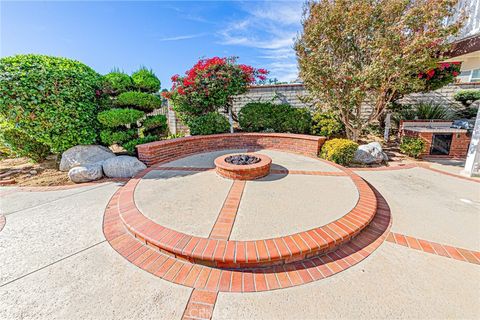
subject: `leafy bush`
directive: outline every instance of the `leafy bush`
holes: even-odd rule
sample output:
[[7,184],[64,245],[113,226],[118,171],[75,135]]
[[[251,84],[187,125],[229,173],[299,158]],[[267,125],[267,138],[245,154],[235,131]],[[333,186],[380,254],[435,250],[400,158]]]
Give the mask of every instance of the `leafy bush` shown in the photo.
[[316,135],[329,137],[340,133],[344,130],[343,124],[339,121],[337,116],[332,112],[318,112],[313,115],[312,121],[312,133]]
[[0,116],[27,136],[49,147],[51,152],[57,153],[79,144],[90,144],[96,141],[98,133],[98,123],[96,117],[98,110],[99,99],[101,95],[102,77],[89,67],[80,62],[64,58],[30,54],[0,58]]
[[151,116],[147,118],[143,121],[143,127],[147,130],[153,129],[164,130],[167,128],[167,119],[165,115],[159,115]]
[[137,71],[133,73],[131,77],[136,88],[137,88],[141,91],[145,92],[154,93],[159,91],[161,85],[160,81],[157,77],[153,72],[153,71],[143,67]]
[[229,123],[225,117],[217,112],[212,112],[195,118],[188,123],[190,130],[190,135],[204,135],[222,133],[228,132],[230,127]]
[[358,148],[358,144],[352,140],[344,139],[333,139],[325,142],[321,149],[321,156],[322,158],[336,163],[342,165],[348,165],[353,161],[355,152]]
[[431,120],[440,119],[450,119],[452,116],[451,112],[445,107],[441,105],[430,103],[423,103],[415,106],[415,114],[418,120],[419,119],[427,119]]
[[35,161],[41,161],[45,159],[50,153],[50,148],[46,145],[39,142],[20,131],[15,129],[7,129],[2,132],[2,138],[3,142],[9,150],[13,151],[17,156],[23,156],[28,157]]
[[118,127],[124,125],[136,123],[139,120],[146,114],[141,111],[133,109],[111,109],[104,111],[100,112],[97,117],[99,122],[105,126],[111,128]]
[[412,157],[417,158],[419,157],[422,152],[424,152],[426,144],[424,140],[420,138],[410,137],[403,137],[400,146],[400,151],[405,154]]
[[141,138],[137,138],[129,141],[126,143],[122,144],[122,147],[126,150],[131,154],[135,154],[135,147],[140,144],[148,143],[150,142],[157,141],[158,139],[156,136],[152,135],[148,135]]
[[239,123],[242,129],[251,132],[259,132],[267,130],[272,130],[276,132],[306,133],[310,133],[311,127],[311,117],[309,111],[305,109],[297,109],[287,104],[276,104],[268,102],[255,102],[246,104],[239,112]]
[[460,90],[455,93],[454,98],[455,100],[460,102],[464,105],[467,106],[477,100],[480,100],[480,90],[476,89],[469,89],[465,90]]
[[145,111],[152,111],[157,108],[161,107],[162,102],[159,97],[151,94],[140,92],[131,91],[129,92],[125,92],[120,94],[115,101],[115,105],[119,107],[129,107]]
[[138,132],[134,129],[127,130],[123,131],[113,131],[106,129],[105,129],[100,132],[100,136],[102,143],[103,143],[108,146],[115,144],[121,144],[130,140],[134,138],[137,133]]
[[103,90],[109,94],[119,94],[125,92],[129,90],[133,87],[133,83],[131,77],[123,72],[117,71],[113,71],[104,76],[104,86]]

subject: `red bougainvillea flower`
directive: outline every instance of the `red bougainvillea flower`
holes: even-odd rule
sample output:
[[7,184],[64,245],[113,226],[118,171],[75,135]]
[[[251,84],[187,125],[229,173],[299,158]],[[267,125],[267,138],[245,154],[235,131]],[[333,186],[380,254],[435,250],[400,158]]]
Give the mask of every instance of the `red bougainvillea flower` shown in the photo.
[[453,77],[454,75],[455,77],[459,75],[459,72],[453,71],[452,73]]
[[432,69],[430,70],[429,70],[426,72],[427,76],[428,79],[433,77],[435,75],[435,71],[436,70]]
[[176,74],[171,77],[171,81],[174,82],[178,81],[179,77],[179,76],[180,75]]
[[423,78],[423,73],[419,73],[418,76],[419,79]]

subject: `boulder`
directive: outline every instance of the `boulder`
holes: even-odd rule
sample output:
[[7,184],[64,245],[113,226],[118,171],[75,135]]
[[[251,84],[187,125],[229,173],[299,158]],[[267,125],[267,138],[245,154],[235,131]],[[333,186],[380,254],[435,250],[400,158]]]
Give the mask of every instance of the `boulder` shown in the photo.
[[111,150],[106,147],[98,145],[77,145],[65,151],[62,156],[59,169],[62,171],[68,171],[74,167],[97,163],[107,159],[115,157],[115,154]]
[[383,162],[388,161],[388,157],[386,153],[382,151],[382,146],[377,142],[372,142],[365,145],[360,145],[355,153],[354,162],[358,163],[367,164],[378,164]]
[[116,157],[105,160],[102,164],[105,175],[110,178],[130,178],[134,176],[141,171],[147,168],[145,164],[140,161],[136,158],[131,156],[118,156]]
[[77,183],[87,182],[97,180],[103,177],[102,163],[96,163],[94,164],[89,164],[84,166],[80,166],[74,167],[69,170],[68,175],[69,179],[74,182]]

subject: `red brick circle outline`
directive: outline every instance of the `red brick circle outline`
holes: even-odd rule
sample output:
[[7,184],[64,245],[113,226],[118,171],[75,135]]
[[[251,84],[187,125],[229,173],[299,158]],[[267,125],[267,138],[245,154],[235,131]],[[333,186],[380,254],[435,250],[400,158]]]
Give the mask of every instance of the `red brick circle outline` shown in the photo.
[[233,241],[217,240],[188,235],[158,224],[147,217],[136,207],[134,196],[135,189],[142,177],[153,170],[161,170],[160,163],[143,171],[129,181],[120,191],[118,202],[120,218],[129,232],[149,246],[180,258],[200,264],[222,268],[253,268],[268,265],[278,265],[301,260],[322,254],[331,251],[336,247],[348,241],[355,236],[370,223],[376,212],[377,207],[376,198],[373,191],[363,179],[348,169],[335,165],[349,176],[358,190],[359,196],[355,207],[342,217],[323,226],[283,237],[250,241]]
[[371,223],[355,237],[348,242],[342,244],[333,251],[321,256],[311,258],[278,266],[241,270],[233,270],[221,269],[197,264],[178,258],[155,249],[136,238],[127,231],[119,216],[119,211],[118,207],[121,189],[113,195],[105,211],[103,225],[103,231],[106,239],[115,251],[141,269],[170,282],[199,290],[204,290],[213,294],[217,292],[255,292],[275,290],[301,285],[329,277],[345,270],[359,263],[375,251],[385,240],[390,231],[392,220],[390,209],[387,202],[373,186],[369,185],[374,193],[378,204],[376,213]]

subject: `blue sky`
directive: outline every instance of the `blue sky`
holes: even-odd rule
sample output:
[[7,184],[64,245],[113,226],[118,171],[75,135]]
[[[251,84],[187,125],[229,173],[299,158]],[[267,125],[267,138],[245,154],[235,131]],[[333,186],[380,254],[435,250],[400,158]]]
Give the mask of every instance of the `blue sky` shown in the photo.
[[7,56],[23,53],[38,53],[73,58],[81,61],[103,74],[116,67],[130,73],[142,65],[152,68],[162,82],[162,87],[170,88],[170,78],[174,73],[182,74],[201,57],[222,56],[240,56],[240,62],[271,71],[270,76],[285,82],[297,78],[297,67],[293,45],[293,39],[301,28],[302,1],[157,1],[141,2],[113,1],[101,2],[97,1],[79,2],[60,1],[56,2],[7,2],[1,1],[1,32],[0,55]]

